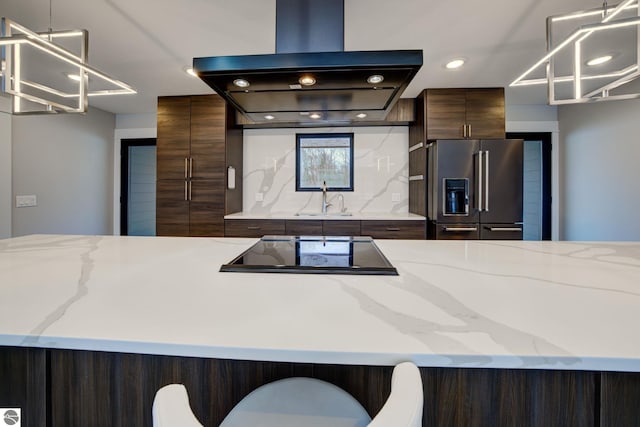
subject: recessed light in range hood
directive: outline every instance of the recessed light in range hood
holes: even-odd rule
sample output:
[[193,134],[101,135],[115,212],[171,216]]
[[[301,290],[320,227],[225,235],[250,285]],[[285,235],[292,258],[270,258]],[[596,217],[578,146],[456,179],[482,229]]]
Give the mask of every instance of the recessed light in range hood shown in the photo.
[[[198,76],[250,120],[257,123],[276,122],[299,123],[370,121],[383,121],[422,64],[422,50],[397,50],[393,51],[312,52],[194,58],[193,65]],[[301,84],[303,77],[315,79],[315,84]],[[249,86],[241,87],[233,83],[238,80],[247,82]],[[383,80],[377,83],[371,76],[382,76]],[[310,120],[311,115],[319,118]]]

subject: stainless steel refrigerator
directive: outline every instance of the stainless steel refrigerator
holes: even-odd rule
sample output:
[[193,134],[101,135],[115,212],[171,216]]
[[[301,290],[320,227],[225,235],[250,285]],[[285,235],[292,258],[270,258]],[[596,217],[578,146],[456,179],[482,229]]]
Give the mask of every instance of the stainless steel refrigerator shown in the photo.
[[519,139],[492,139],[490,140],[437,140],[428,145],[428,176],[427,189],[428,237],[434,239],[522,240],[523,208],[523,141]]

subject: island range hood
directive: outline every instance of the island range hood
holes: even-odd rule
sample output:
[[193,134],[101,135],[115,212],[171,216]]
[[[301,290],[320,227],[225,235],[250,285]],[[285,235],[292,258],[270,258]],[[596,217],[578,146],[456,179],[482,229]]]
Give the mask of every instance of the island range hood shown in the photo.
[[276,0],[276,54],[193,58],[193,67],[196,74],[250,121],[257,124],[290,124],[308,126],[335,125],[347,125],[354,122],[379,122],[384,120],[422,64],[422,50],[365,51],[344,51],[344,0]]

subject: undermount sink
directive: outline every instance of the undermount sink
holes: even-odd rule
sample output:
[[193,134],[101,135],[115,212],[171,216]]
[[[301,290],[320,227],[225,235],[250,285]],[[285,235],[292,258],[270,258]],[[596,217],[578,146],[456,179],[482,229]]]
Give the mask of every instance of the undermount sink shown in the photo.
[[347,216],[351,216],[354,215],[350,212],[338,212],[328,213],[324,214],[320,212],[298,212],[293,215],[300,217],[330,217],[337,216],[342,217]]

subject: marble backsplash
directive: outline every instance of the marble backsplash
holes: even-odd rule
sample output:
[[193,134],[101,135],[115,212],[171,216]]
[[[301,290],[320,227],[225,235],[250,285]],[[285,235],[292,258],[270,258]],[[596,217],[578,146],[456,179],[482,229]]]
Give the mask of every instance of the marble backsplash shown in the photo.
[[[304,129],[264,129],[244,131],[243,212],[262,214],[273,213],[293,213],[301,211],[321,211],[321,192],[295,192],[296,142],[296,133],[354,133],[354,192],[340,192],[344,197],[344,206],[349,212],[372,213],[408,213],[408,128],[400,126],[392,127],[375,127]],[[340,210],[340,202],[336,192],[330,192],[328,198],[334,206],[329,207],[329,212]]]

